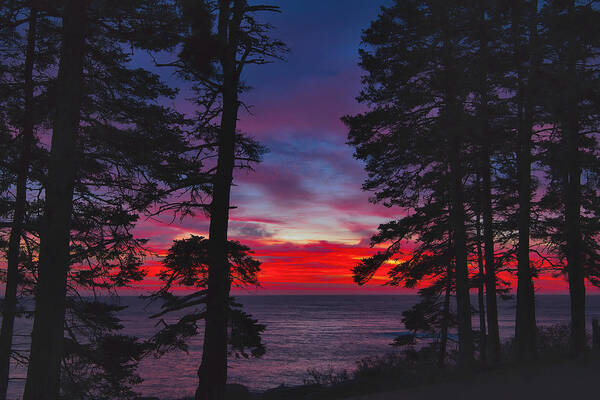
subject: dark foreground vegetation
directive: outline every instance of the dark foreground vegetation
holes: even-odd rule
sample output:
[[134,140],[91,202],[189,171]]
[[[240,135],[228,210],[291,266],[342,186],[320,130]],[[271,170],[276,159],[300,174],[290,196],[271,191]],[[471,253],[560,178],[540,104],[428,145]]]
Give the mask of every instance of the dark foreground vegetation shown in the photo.
[[[485,394],[485,398],[501,399],[508,395],[516,399],[524,399],[545,394],[543,398],[558,399],[567,394],[579,395],[591,393],[595,390],[594,376],[600,372],[600,353],[596,350],[578,358],[572,358],[568,337],[569,329],[565,324],[539,329],[539,357],[535,362],[527,363],[508,361],[491,366],[482,364],[475,365],[473,369],[466,370],[457,364],[457,352],[452,350],[450,364],[442,368],[438,363],[438,346],[434,345],[419,348],[409,347],[403,352],[371,357],[358,361],[354,370],[308,370],[304,386],[274,388],[261,393],[246,392],[238,385],[232,385],[227,398],[233,400],[299,400],[360,398],[365,399],[375,398],[385,400],[408,398],[437,400],[441,397],[455,399],[476,399]],[[504,360],[511,360],[515,344],[513,339],[502,344],[501,353]],[[548,392],[542,385],[545,381],[556,393]]]
[[[266,149],[238,128],[246,68],[280,59],[287,48],[272,36],[267,16],[279,7],[240,0],[0,0],[0,244],[6,255],[5,291],[0,336],[0,400],[6,398],[12,360],[27,365],[24,400],[135,398],[139,360],[187,348],[187,339],[205,329],[195,400],[225,399],[229,355],[258,358],[266,351],[259,334],[266,328],[244,311],[230,295],[231,285],[256,285],[260,265],[248,247],[227,237],[235,169],[251,169]],[[572,307],[566,347],[571,357],[587,357],[589,349],[585,313],[586,284],[600,286],[600,66],[600,7],[597,0],[399,0],[390,2],[363,35],[360,64],[365,74],[360,97],[367,111],[342,118],[349,130],[348,141],[369,174],[363,188],[373,193],[373,200],[398,210],[398,219],[382,224],[371,242],[379,251],[353,268],[355,282],[365,285],[381,267],[388,268],[389,284],[418,288],[423,300],[403,315],[411,335],[398,338],[395,345],[419,346],[419,334],[440,337],[432,349],[409,352],[404,359],[386,358],[364,361],[354,376],[311,374],[320,391],[312,396],[379,386],[378,379],[416,384],[471,371],[542,359],[544,342],[535,318],[535,279],[544,273],[567,279]],[[159,290],[147,298],[161,303],[156,332],[147,341],[123,334],[117,306],[101,299],[146,279],[145,258],[156,255],[133,230],[142,218],[165,218],[174,223],[201,213],[209,220],[208,238],[194,236],[175,241],[162,263]],[[499,336],[497,303],[515,277],[517,299],[515,341],[503,351]],[[21,315],[34,318],[29,352],[13,350],[14,320]],[[162,80],[159,69],[183,82],[192,114],[171,107],[179,91]],[[448,331],[458,328],[458,352],[449,351]],[[35,296],[35,308],[23,308],[20,299]],[[479,330],[473,330],[471,316],[479,315]],[[470,291],[478,292],[477,306],[470,303]],[[177,295],[176,287],[187,287],[191,294]],[[411,243],[410,255],[403,252],[405,241]],[[183,317],[165,317],[185,309]]]
[[[570,357],[569,326],[558,325],[539,329],[539,358],[534,362],[526,363],[506,361],[493,366],[478,364],[468,371],[457,364],[457,352],[452,350],[450,363],[442,368],[438,363],[438,346],[434,345],[417,348],[410,346],[401,353],[392,353],[363,359],[357,362],[355,370],[309,370],[302,386],[280,386],[261,393],[254,393],[241,385],[228,385],[226,399],[231,400],[285,400],[346,399],[350,398],[390,400],[406,398],[410,399],[435,400],[441,397],[455,399],[476,399],[485,394],[485,398],[501,399],[508,395],[516,399],[526,399],[533,395],[551,399],[559,399],[569,393],[575,396],[591,394],[595,389],[595,377],[600,371],[600,353],[596,350],[578,358]],[[501,353],[504,360],[511,360],[515,343],[512,339],[502,344]],[[544,383],[553,391],[545,390]]]

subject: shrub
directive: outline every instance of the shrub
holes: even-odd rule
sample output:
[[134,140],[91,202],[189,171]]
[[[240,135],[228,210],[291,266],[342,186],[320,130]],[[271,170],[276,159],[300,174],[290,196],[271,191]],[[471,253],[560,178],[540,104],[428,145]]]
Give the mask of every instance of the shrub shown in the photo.
[[307,371],[307,377],[304,378],[304,385],[313,385],[330,386],[338,384],[349,381],[351,378],[346,369],[336,371],[331,366],[327,369],[323,370],[319,370],[315,368],[309,368]]
[[540,327],[538,330],[538,346],[539,354],[543,357],[563,356],[569,354],[570,328],[568,325],[560,324],[547,327]]

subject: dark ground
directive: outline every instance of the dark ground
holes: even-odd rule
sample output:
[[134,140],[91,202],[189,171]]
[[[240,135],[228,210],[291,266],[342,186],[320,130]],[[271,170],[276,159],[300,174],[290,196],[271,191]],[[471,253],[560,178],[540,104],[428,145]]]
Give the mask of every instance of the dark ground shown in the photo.
[[600,359],[590,360],[565,361],[549,365],[534,364],[529,367],[510,368],[502,370],[479,374],[473,377],[426,386],[383,393],[345,398],[349,400],[394,400],[398,399],[417,400],[505,400],[512,399],[549,400],[559,399],[563,400],[600,399]]

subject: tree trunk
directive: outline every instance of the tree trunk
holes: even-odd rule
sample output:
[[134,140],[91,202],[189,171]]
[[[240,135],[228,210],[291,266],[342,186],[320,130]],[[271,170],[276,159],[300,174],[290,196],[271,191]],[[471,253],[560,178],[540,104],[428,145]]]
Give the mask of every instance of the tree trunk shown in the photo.
[[[529,67],[527,83],[523,82],[524,76],[522,55],[523,50],[520,42],[521,28],[521,0],[518,0],[515,5],[512,23],[513,27],[515,54],[518,84],[518,104],[519,114],[517,163],[518,167],[518,192],[519,200],[518,223],[518,273],[517,304],[515,334],[517,356],[519,360],[531,360],[537,357],[534,290],[529,255],[531,192],[531,135],[533,123],[533,102],[529,94],[532,83],[532,66]],[[532,54],[535,44],[535,39],[537,27],[537,19],[531,16],[529,60],[533,59]],[[537,1],[533,1],[533,9],[537,15]]]
[[571,305],[571,346],[574,354],[579,354],[585,351],[587,343],[585,323],[585,281],[584,268],[582,260],[580,219],[580,171],[576,162],[577,152],[577,138],[572,136],[570,132],[565,133],[570,136],[567,151],[569,159],[569,166],[568,180],[566,185],[565,226],[567,246],[567,268],[569,289]]
[[229,269],[229,264],[227,256],[227,239],[230,191],[232,180],[234,135],[237,110],[237,99],[224,95],[224,107],[219,144],[218,166],[214,182],[213,198],[211,205],[211,218],[209,232],[210,263],[207,290],[207,314],[205,328],[202,361],[198,371],[199,382],[196,394],[196,399],[209,400],[220,400],[224,399],[224,393],[227,376],[227,348],[228,338],[227,327],[228,301],[230,288]]
[[59,71],[53,131],[46,189],[45,213],[41,234],[35,317],[32,335],[31,351],[23,400],[55,400],[59,398],[60,384],[60,363],[62,358],[65,310],[66,285],[69,260],[70,228],[74,182],[79,158],[76,144],[79,124],[83,82],[82,71],[84,58],[86,15],[87,2],[82,0],[70,0],[65,3],[63,22],[63,41]]
[[[581,203],[581,169],[579,165],[579,143],[578,136],[579,132],[576,85],[576,58],[574,48],[577,44],[569,39],[567,54],[567,79],[570,83],[567,88],[563,126],[563,147],[566,154],[566,181],[564,186],[565,192],[565,225],[567,256],[567,268],[570,298],[571,302],[571,346],[574,354],[579,354],[586,350],[585,307],[585,278],[582,254],[582,236],[580,223]],[[572,0],[569,5],[569,17],[574,17],[574,3]]]
[[489,153],[487,150],[484,164],[482,182],[483,233],[485,261],[485,276],[487,318],[488,336],[487,340],[488,348],[488,362],[494,364],[500,361],[500,355],[501,351],[499,331],[497,303],[497,294],[496,287],[497,281],[495,265],[493,227],[493,212],[491,190],[491,169]]
[[480,89],[481,103],[479,112],[480,122],[481,151],[482,155],[480,176],[481,174],[481,207],[483,230],[485,277],[485,298],[487,313],[487,327],[488,331],[487,340],[486,361],[493,364],[500,362],[500,346],[497,303],[496,276],[494,249],[493,220],[493,211],[491,181],[492,172],[491,167],[491,160],[492,154],[489,133],[489,103],[488,64],[489,60],[488,43],[488,29],[486,21],[486,8],[481,4],[479,16],[480,28],[479,32],[481,69],[480,82]]
[[480,216],[477,212],[476,231],[478,268],[479,272],[477,280],[478,284],[478,298],[479,318],[480,338],[479,347],[480,359],[484,364],[487,363],[487,345],[485,304],[484,297],[484,261],[481,240],[482,242]]
[[33,75],[33,70],[35,50],[37,21],[37,9],[34,1],[32,3],[30,11],[24,70],[24,104],[23,126],[21,136],[22,141],[19,162],[17,169],[16,195],[12,225],[9,240],[7,259],[7,273],[2,324],[0,332],[0,399],[6,399],[10,368],[10,362],[12,349],[13,333],[17,299],[17,290],[19,283],[19,276],[18,265],[20,254],[20,246],[27,202],[27,184],[34,134],[33,95],[34,90]]
[[238,99],[238,90],[239,78],[236,66],[237,34],[243,11],[241,1],[236,1],[232,12],[229,7],[230,1],[220,0],[218,31],[221,42],[226,50],[221,58],[221,64],[223,71],[223,106],[218,144],[218,154],[217,169],[214,179],[212,199],[210,211],[209,246],[210,263],[207,290],[207,314],[205,326],[202,361],[198,371],[199,383],[195,395],[196,400],[224,400],[225,390],[227,378],[228,320],[230,281],[230,267],[227,256],[228,224],[230,204],[230,196],[235,158],[235,136],[239,104]]
[[451,195],[452,199],[451,214],[451,218],[454,241],[456,289],[458,324],[459,346],[459,361],[463,366],[467,366],[471,364],[473,360],[473,343],[471,319],[471,309],[469,293],[469,282],[467,260],[464,204],[463,200],[462,183],[462,175],[458,155],[460,151],[459,140],[455,137],[453,146],[449,151],[451,159],[452,182]]
[[473,359],[473,340],[471,318],[471,309],[469,293],[469,281],[467,261],[466,234],[465,223],[466,219],[464,207],[463,190],[463,173],[461,156],[462,150],[462,136],[460,131],[461,111],[458,101],[456,90],[456,72],[453,68],[452,55],[452,43],[450,29],[450,11],[447,7],[444,14],[445,18],[443,29],[443,43],[442,57],[444,65],[444,94],[446,105],[444,112],[448,134],[450,138],[449,149],[450,189],[450,225],[453,235],[455,263],[455,273],[457,308],[459,344],[459,363],[464,366],[471,366]]
[[452,267],[450,264],[447,269],[447,280],[443,305],[443,317],[440,332],[440,350],[438,362],[439,366],[444,367],[447,353],[447,344],[448,332],[450,317],[450,300],[452,285]]

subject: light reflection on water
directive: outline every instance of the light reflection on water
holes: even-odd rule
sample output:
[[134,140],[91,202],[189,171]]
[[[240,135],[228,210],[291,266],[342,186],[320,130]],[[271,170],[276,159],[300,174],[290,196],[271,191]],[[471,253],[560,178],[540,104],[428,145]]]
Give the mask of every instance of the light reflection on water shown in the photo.
[[[262,338],[267,347],[267,354],[261,359],[230,360],[229,382],[243,384],[255,390],[262,390],[282,384],[290,385],[301,384],[308,368],[352,369],[356,361],[365,357],[379,355],[395,350],[389,344],[398,333],[405,332],[401,320],[402,312],[418,301],[416,296],[402,295],[362,296],[358,295],[336,296],[313,296],[242,296],[237,298],[245,305],[244,309],[268,327]],[[188,354],[182,352],[167,354],[158,360],[150,358],[142,361],[139,371],[144,381],[138,389],[144,395],[165,398],[177,398],[192,394],[197,380],[196,371],[200,361],[202,342],[201,335],[191,340]],[[154,330],[155,321],[148,318],[155,306],[144,309],[142,300],[132,297],[121,298],[122,304],[130,306],[121,315],[125,328],[123,333],[144,337],[149,336]],[[537,296],[537,319],[539,325],[544,326],[569,322],[569,296],[553,295]],[[514,301],[500,302],[499,318],[501,335],[504,339],[513,335],[514,329]],[[600,318],[600,296],[588,296],[588,319]],[[13,381],[10,387],[10,398],[18,398],[22,390],[23,381]],[[19,321],[17,327],[18,334],[27,334],[31,321]],[[27,348],[27,337],[18,337],[19,348]],[[18,368],[13,376],[24,377],[25,368]],[[473,324],[477,328],[479,318],[474,315]]]

